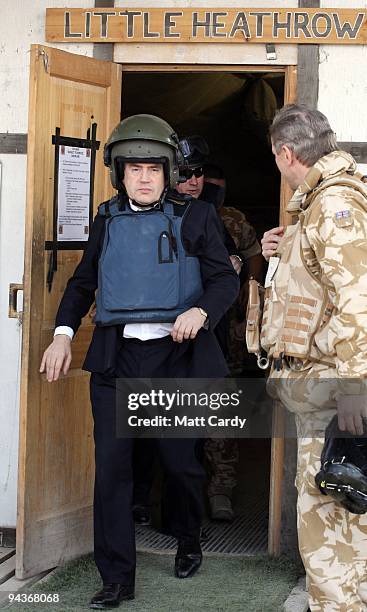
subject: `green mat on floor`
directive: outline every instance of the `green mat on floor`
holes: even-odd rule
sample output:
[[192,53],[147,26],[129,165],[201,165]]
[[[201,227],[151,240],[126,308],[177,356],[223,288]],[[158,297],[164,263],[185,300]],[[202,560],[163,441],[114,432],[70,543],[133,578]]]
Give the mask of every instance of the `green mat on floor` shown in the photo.
[[[201,568],[196,576],[183,580],[176,579],[173,575],[174,556],[139,552],[137,564],[136,597],[135,601],[123,602],[119,609],[128,612],[179,612],[183,611],[248,612],[276,612],[282,610],[282,605],[296,582],[301,570],[293,562],[285,558],[271,559],[264,557],[240,557],[206,556]],[[59,593],[61,603],[15,604],[5,607],[13,612],[77,612],[87,610],[90,597],[100,588],[100,580],[92,558],[88,556],[69,563],[61,568],[47,581],[32,587],[32,593]]]

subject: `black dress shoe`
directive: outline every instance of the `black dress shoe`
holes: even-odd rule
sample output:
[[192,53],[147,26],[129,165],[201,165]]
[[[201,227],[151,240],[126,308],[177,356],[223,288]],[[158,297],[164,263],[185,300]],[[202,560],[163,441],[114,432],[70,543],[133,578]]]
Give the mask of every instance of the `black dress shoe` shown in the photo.
[[90,608],[97,609],[106,609],[118,607],[122,600],[134,600],[134,588],[133,586],[116,583],[105,583],[102,589],[93,596],[90,602]]
[[149,507],[141,505],[137,505],[133,507],[133,515],[135,523],[139,524],[140,525],[150,525],[151,523],[151,515]]
[[178,544],[178,548],[175,560],[175,576],[178,578],[186,578],[194,575],[202,564],[202,553],[199,541],[190,541],[180,540]]

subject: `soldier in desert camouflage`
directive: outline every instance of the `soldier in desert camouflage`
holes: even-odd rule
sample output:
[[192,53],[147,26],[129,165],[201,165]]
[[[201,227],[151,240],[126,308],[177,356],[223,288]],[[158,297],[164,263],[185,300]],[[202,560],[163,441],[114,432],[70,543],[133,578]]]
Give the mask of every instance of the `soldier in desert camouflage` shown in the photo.
[[222,188],[222,201],[217,204],[220,217],[233,240],[238,250],[239,255],[246,266],[246,279],[241,273],[241,288],[239,297],[229,311],[227,316],[228,322],[228,355],[227,360],[232,376],[242,376],[244,367],[245,326],[246,322],[245,318],[248,290],[247,278],[252,277],[262,282],[263,262],[261,255],[261,248],[257,238],[255,229],[248,221],[243,211],[231,206],[225,206],[226,181],[223,171],[220,167],[213,164],[205,164],[204,169],[205,183],[212,183]]
[[363,433],[363,419],[367,417],[367,398],[365,387],[367,372],[367,189],[352,157],[339,149],[328,121],[321,112],[301,106],[287,105],[276,115],[270,131],[274,155],[280,172],[295,192],[287,209],[295,219],[295,224],[286,228],[278,227],[265,233],[262,241],[263,254],[269,263],[261,342],[272,364],[269,382],[269,392],[295,414],[298,434],[298,460],[296,484],[298,491],[298,528],[300,552],[306,569],[310,610],[314,612],[361,612],[367,610],[367,516],[350,513],[327,496],[322,496],[313,479],[319,468],[325,428],[336,413],[340,429],[358,435]]
[[[237,485],[238,479],[239,447],[238,440],[234,438],[207,438],[205,445],[205,452],[210,472],[210,479],[208,487],[208,493],[212,518],[230,521],[234,518],[232,503],[233,491]],[[244,213],[233,206],[224,206],[226,187],[226,181],[222,168],[213,164],[205,164],[204,169],[205,183],[212,183],[222,188],[222,196],[221,201],[217,203],[219,213],[227,230],[231,236],[247,269],[247,276],[251,276],[261,281],[263,266],[260,247],[254,227],[248,222]],[[232,376],[241,376],[244,367],[245,327],[246,321],[245,316],[248,284],[246,279],[242,284],[239,297],[227,313],[228,332],[227,355],[227,362]]]

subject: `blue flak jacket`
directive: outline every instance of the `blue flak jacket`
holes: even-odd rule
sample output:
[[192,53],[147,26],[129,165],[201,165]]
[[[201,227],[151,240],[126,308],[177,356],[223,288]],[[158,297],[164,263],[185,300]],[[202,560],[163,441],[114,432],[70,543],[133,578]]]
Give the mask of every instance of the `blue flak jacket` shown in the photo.
[[[167,202],[173,203],[174,216],[181,217],[180,241],[173,233],[171,242],[162,233],[158,256],[164,261],[173,258],[175,249],[184,246],[187,266],[199,266],[202,293],[194,305],[202,308],[208,313],[209,323],[209,330],[200,329],[195,340],[187,340],[182,343],[182,350],[189,350],[191,355],[189,377],[209,378],[226,376],[229,371],[214,333],[214,328],[237,297],[239,289],[239,281],[231,263],[222,238],[217,214],[212,204],[197,200],[181,204],[167,197]],[[100,291],[99,280],[99,264],[105,242],[107,216],[102,214],[103,208],[111,206],[111,202],[106,202],[100,206],[92,226],[89,239],[81,260],[68,282],[57,313],[55,325],[67,325],[77,333],[83,319],[88,313]],[[83,366],[85,370],[113,376],[116,368],[118,354],[123,348],[123,324],[95,325],[91,342]],[[120,249],[118,269],[123,268],[127,283],[134,283],[131,266],[135,257],[137,244],[130,238],[131,251],[123,257]],[[124,293],[130,300],[133,293],[135,307],[140,297],[130,289]],[[122,197],[121,208],[127,209],[129,205],[127,197]],[[169,229],[168,214],[162,231],[166,233]],[[161,298],[157,309],[162,310],[166,305]],[[186,299],[189,294],[188,287],[185,287]],[[134,213],[134,218],[138,218],[141,213]],[[127,284],[121,280],[122,288]],[[172,298],[164,286],[164,291]],[[173,237],[177,240],[176,246]],[[199,283],[197,289],[199,295]]]
[[[162,210],[132,211],[129,206],[120,209],[118,198],[114,198],[109,202],[103,246],[98,268],[98,280],[96,324],[102,326],[139,322],[174,322],[178,315],[195,305],[203,293],[199,258],[187,253],[182,240],[182,224],[191,204],[188,204],[183,216],[175,216],[173,203],[164,202]],[[104,215],[107,207],[100,207],[99,214]],[[121,264],[128,261],[128,266]]]

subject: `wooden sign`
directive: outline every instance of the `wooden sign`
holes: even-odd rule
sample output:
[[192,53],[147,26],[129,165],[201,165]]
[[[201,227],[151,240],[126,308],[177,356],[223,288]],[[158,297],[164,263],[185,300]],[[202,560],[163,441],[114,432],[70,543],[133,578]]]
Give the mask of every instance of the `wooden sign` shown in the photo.
[[268,42],[279,43],[367,44],[367,11],[363,9],[291,9],[245,8],[240,10],[231,8],[216,9],[210,8],[201,9],[185,8],[120,8],[94,9],[52,8],[46,9],[46,42],[90,42],[97,43],[114,42],[118,43],[167,42],[183,43],[192,42],[264,43]]

